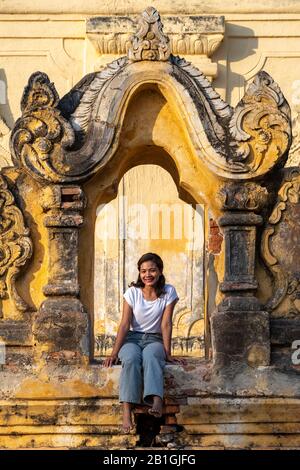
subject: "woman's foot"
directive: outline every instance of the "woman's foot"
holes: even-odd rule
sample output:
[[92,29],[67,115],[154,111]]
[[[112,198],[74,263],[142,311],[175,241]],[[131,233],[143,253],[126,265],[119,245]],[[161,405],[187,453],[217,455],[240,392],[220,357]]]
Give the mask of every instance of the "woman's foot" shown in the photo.
[[157,418],[160,418],[162,415],[163,402],[160,396],[153,396],[153,403],[151,407],[147,412]]
[[123,402],[123,416],[122,429],[124,433],[128,434],[134,428],[132,420],[131,408],[131,404],[129,403]]

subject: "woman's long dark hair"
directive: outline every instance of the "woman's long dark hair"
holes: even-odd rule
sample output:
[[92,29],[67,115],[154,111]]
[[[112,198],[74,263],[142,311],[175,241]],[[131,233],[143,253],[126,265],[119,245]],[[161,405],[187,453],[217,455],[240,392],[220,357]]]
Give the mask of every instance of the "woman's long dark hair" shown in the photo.
[[149,261],[151,261],[155,263],[158,268],[161,272],[161,274],[158,280],[154,286],[154,287],[157,297],[160,297],[165,291],[164,286],[165,288],[165,278],[163,274],[162,275],[163,269],[163,262],[160,256],[154,253],[146,253],[139,259],[137,265],[139,273],[138,277],[136,282],[131,282],[129,286],[140,287],[144,287],[145,285],[142,281],[140,275],[140,270],[142,263]]

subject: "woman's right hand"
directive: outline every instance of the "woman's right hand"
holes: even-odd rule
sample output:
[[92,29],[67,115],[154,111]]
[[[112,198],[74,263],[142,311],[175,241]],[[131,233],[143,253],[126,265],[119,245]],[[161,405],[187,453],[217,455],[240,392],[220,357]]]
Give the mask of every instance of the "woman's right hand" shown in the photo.
[[169,363],[174,364],[183,365],[183,366],[187,364],[185,359],[184,358],[180,358],[174,357],[170,354],[166,354],[166,361]]
[[110,356],[106,358],[103,364],[104,367],[111,367],[118,362],[118,355],[116,354],[111,354]]

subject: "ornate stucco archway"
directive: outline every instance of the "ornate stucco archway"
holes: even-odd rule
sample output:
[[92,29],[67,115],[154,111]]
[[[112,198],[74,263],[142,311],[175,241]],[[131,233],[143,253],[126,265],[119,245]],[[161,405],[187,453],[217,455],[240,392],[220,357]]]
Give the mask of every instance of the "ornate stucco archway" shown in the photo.
[[[77,329],[76,348],[87,355],[87,349],[79,344],[87,344],[89,335],[85,314],[78,299],[79,287],[77,276],[78,229],[84,220],[75,213],[84,207],[81,183],[105,173],[106,185],[116,185],[126,169],[135,164],[134,158],[138,153],[141,160],[149,158],[144,150],[150,146],[164,149],[170,155],[179,175],[179,188],[186,190],[197,200],[202,200],[218,215],[225,210],[225,215],[219,220],[225,231],[225,277],[220,289],[226,294],[221,307],[225,309],[226,315],[215,315],[212,323],[216,363],[224,360],[226,346],[219,344],[219,331],[231,327],[230,310],[245,311],[240,327],[248,331],[244,347],[236,346],[242,356],[247,352],[249,360],[258,364],[267,364],[269,352],[267,315],[259,307],[253,295],[257,287],[254,274],[255,260],[255,227],[261,223],[261,216],[254,213],[265,203],[267,189],[252,181],[261,180],[274,167],[285,161],[290,142],[289,108],[279,88],[267,74],[262,72],[255,80],[234,110],[220,98],[204,75],[184,60],[171,54],[168,37],[164,35],[159,15],[155,9],[149,7],[141,16],[139,31],[133,38],[127,57],[116,60],[101,72],[89,75],[60,100],[54,86],[45,74],[37,73],[30,78],[22,99],[22,116],[17,122],[12,134],[12,150],[15,164],[25,170],[44,187],[44,209],[47,213],[45,224],[49,232],[50,267],[48,284],[43,288],[47,299],[43,302],[35,321],[35,337],[44,344],[46,337],[52,338],[51,315],[56,315],[59,302],[63,300],[66,310],[74,312],[75,323],[68,312],[64,327],[73,329],[79,320],[83,342]],[[156,90],[164,98],[169,116],[160,123],[151,122],[151,110],[139,110],[141,126],[130,133],[126,127],[126,112],[136,95],[149,87]],[[84,252],[91,244],[86,231],[85,244],[78,250]],[[85,271],[82,279],[90,279],[90,273]],[[236,350],[227,356],[236,356]],[[92,184],[99,191],[94,179]],[[234,252],[233,245],[240,247]],[[163,164],[164,156],[158,159]],[[172,125],[177,128],[172,133]],[[251,305],[251,314],[247,317]]]
[[[19,338],[19,347],[30,347],[33,352],[30,376],[20,378],[17,396],[26,399],[34,399],[45,378],[48,385],[47,394],[57,401],[71,396],[82,400],[115,397],[116,381],[109,372],[99,371],[99,365],[91,363],[91,349],[93,254],[93,237],[97,205],[115,197],[119,181],[128,169],[143,163],[158,163],[171,174],[180,194],[207,205],[218,220],[224,234],[224,250],[218,266],[221,299],[211,319],[213,360],[198,365],[196,381],[188,371],[180,371],[175,381],[181,397],[197,396],[200,385],[208,396],[226,391],[230,394],[243,393],[243,380],[238,384],[225,381],[249,368],[253,372],[251,385],[255,387],[257,366],[270,366],[270,334],[269,313],[257,299],[257,227],[264,222],[276,185],[273,176],[286,161],[291,140],[289,107],[278,86],[266,72],[258,74],[235,109],[222,100],[202,73],[191,64],[171,53],[169,38],[164,34],[158,12],[150,7],[142,13],[138,31],[131,41],[128,55],[113,62],[101,71],[86,76],[60,100],[53,84],[45,74],[38,72],[31,76],[21,101],[22,115],[15,124],[11,139],[14,167],[5,169],[1,180],[4,205],[9,223],[15,222],[16,228],[4,241],[12,248],[5,251],[8,259],[4,269],[9,297],[14,306],[13,312],[6,307],[4,319],[11,328],[24,328],[24,336]],[[154,99],[148,109],[139,109],[136,98],[150,90]],[[25,281],[21,287],[15,279],[32,254],[33,245],[33,260],[23,272]],[[21,206],[31,229],[31,241],[17,203]],[[56,388],[62,373],[60,367],[64,368],[64,389]],[[90,416],[90,411],[83,411],[83,417]],[[8,186],[16,196],[16,204]],[[70,405],[70,415],[76,405]],[[211,373],[213,380],[206,384]],[[73,366],[77,367],[75,379]],[[174,381],[170,388],[174,393]]]

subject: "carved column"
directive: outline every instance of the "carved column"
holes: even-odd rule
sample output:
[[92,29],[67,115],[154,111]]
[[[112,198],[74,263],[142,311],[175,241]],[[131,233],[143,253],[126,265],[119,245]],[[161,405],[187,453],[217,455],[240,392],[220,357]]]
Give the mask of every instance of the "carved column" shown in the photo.
[[77,361],[87,360],[89,355],[89,326],[88,317],[79,299],[78,266],[78,233],[83,221],[81,213],[84,207],[84,194],[79,186],[70,186],[52,185],[44,189],[41,203],[45,212],[44,224],[48,231],[48,250],[49,254],[48,271],[48,283],[44,286],[43,291],[47,298],[42,304],[36,317],[34,327],[35,338],[47,352],[47,358],[65,358]]
[[219,223],[223,230],[225,243],[225,266],[224,279],[219,288],[224,294],[224,298],[212,316],[212,336],[214,360],[216,368],[236,364],[247,364],[251,366],[268,365],[270,358],[269,322],[268,313],[263,310],[255,294],[258,285],[255,276],[256,238],[257,226],[263,222],[263,217],[257,213],[266,203],[268,194],[266,189],[254,183],[228,184],[220,193],[224,215],[219,219]]

